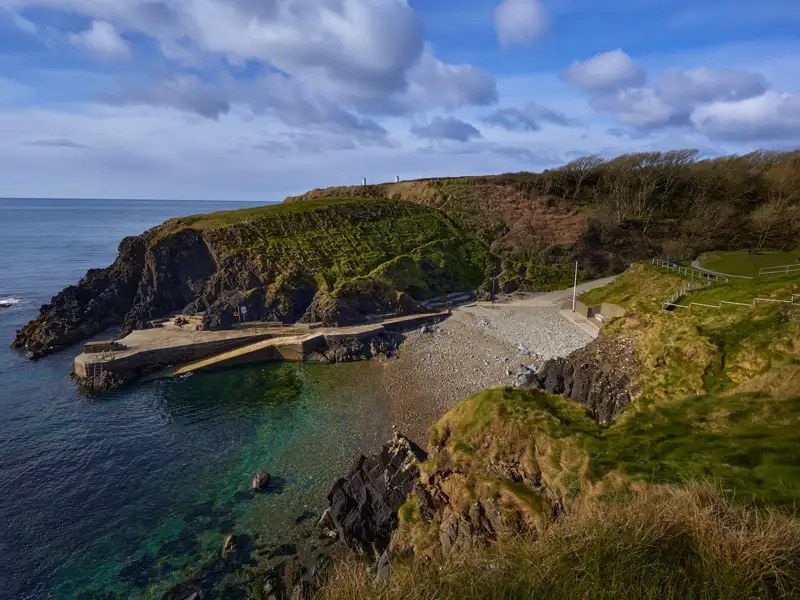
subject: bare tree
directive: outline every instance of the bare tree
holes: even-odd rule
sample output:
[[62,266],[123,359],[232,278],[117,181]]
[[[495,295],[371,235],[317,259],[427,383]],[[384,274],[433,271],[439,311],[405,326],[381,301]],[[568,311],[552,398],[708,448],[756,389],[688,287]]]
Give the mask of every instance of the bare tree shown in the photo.
[[576,159],[566,164],[563,168],[574,185],[574,197],[577,199],[580,193],[582,185],[591,174],[608,162],[598,155],[587,155]]

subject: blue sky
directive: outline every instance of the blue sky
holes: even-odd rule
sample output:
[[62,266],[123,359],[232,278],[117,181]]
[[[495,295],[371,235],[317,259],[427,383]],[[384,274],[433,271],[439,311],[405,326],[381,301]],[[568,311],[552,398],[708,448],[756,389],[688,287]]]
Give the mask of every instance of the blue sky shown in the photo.
[[315,187],[407,178],[547,169],[581,155],[692,147],[709,155],[800,146],[800,3],[787,0],[703,0],[415,0],[0,0],[0,197],[172,198],[274,200]]

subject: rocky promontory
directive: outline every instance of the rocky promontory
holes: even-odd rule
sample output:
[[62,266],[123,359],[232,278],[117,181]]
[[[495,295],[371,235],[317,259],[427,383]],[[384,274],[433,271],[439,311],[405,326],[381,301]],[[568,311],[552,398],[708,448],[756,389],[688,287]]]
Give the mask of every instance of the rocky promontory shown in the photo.
[[202,328],[211,330],[231,328],[238,320],[235,313],[244,305],[248,321],[320,322],[329,327],[357,323],[369,315],[403,315],[426,311],[421,301],[457,291],[473,291],[486,285],[496,266],[486,246],[437,210],[399,201],[359,199],[272,206],[176,219],[120,243],[118,258],[108,268],[90,270],[76,285],[66,288],[40,309],[40,315],[18,332],[12,347],[26,350],[34,359],[91,337],[112,326],[120,326],[123,334],[150,326],[151,321],[177,313],[202,316]]

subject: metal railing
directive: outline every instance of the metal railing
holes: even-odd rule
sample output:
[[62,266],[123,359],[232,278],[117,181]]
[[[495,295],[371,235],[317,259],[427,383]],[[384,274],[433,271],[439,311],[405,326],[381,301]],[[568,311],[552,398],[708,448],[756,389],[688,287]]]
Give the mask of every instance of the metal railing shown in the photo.
[[651,262],[655,265],[669,270],[695,278],[704,279],[710,281],[712,280],[721,281],[728,284],[728,277],[721,275],[717,275],[710,272],[698,270],[691,267],[687,267],[670,261],[654,257]]
[[797,264],[761,268],[759,272],[759,276],[781,274],[787,274],[795,272],[800,272],[800,263],[795,263]]

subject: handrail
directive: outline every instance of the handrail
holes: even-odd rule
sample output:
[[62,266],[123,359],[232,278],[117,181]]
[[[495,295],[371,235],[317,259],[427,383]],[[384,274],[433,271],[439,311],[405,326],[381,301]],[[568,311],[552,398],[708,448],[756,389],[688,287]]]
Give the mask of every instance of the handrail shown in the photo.
[[728,283],[728,276],[718,275],[711,272],[698,270],[691,267],[686,267],[682,265],[655,257],[651,261],[654,265],[693,277],[698,277],[703,279],[712,280],[710,279],[725,281],[723,282]]
[[765,267],[761,268],[759,272],[759,276],[765,275],[782,274],[788,274],[795,271],[800,271],[800,262],[795,264],[787,265],[771,267]]

